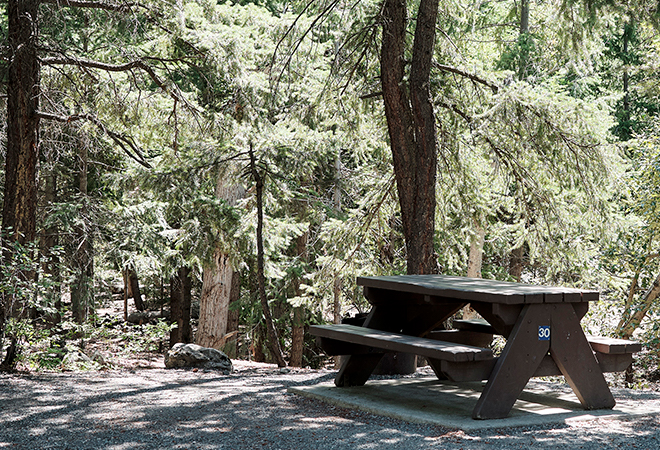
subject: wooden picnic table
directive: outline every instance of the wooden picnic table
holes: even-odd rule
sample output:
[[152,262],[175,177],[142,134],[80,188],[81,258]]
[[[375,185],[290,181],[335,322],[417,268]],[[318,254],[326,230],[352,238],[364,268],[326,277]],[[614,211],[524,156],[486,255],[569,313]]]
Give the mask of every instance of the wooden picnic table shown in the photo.
[[[320,336],[323,347],[330,354],[350,355],[345,358],[335,380],[337,386],[359,386],[365,383],[386,351],[402,351],[425,356],[439,377],[456,381],[488,380],[473,410],[473,419],[505,418],[532,376],[563,375],[586,409],[608,409],[616,405],[602,372],[625,370],[632,360],[632,353],[642,348],[633,342],[598,337],[589,342],[579,323],[589,309],[589,302],[599,300],[599,292],[579,289],[541,286],[472,278],[432,275],[406,275],[401,276],[363,277],[357,279],[372,307],[363,326],[333,325],[312,327],[312,333]],[[435,331],[446,321],[468,303],[486,320],[482,322],[461,321],[460,330]],[[494,356],[491,349],[475,345],[475,334],[494,333],[506,337],[506,344],[499,357]]]

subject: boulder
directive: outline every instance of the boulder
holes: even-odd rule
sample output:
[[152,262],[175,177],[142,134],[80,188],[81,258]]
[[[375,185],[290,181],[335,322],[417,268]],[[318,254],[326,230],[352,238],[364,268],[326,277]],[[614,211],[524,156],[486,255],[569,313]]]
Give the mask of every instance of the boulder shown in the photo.
[[176,343],[165,355],[165,364],[166,368],[183,368],[188,367],[219,370],[228,375],[233,369],[232,362],[226,354],[216,349],[203,347],[195,344]]
[[166,310],[161,313],[160,311],[139,311],[133,312],[128,315],[127,320],[129,323],[138,324],[155,323],[159,318],[169,319],[169,311]]

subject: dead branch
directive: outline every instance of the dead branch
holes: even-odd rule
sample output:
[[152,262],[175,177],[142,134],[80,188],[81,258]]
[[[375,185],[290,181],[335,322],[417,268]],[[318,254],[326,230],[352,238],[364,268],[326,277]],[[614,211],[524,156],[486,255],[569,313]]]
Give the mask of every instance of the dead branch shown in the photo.
[[43,112],[37,112],[36,114],[40,119],[56,121],[62,123],[70,123],[81,120],[85,120],[90,122],[97,126],[102,132],[110,137],[116,144],[120,146],[127,155],[146,168],[152,167],[146,160],[143,155],[141,150],[130,137],[120,134],[108,129],[99,119],[89,114],[81,114],[66,116]]
[[499,86],[484,79],[475,74],[467,72],[461,69],[454,67],[441,64],[434,62],[433,66],[441,71],[453,73],[469,79],[476,82],[484,85],[488,87],[492,90],[494,94],[497,94],[499,90]]

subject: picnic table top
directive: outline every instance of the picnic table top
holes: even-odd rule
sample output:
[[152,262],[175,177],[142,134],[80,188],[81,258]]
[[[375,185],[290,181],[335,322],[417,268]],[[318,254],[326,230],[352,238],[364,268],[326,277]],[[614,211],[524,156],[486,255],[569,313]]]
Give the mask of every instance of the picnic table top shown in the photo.
[[473,278],[439,275],[398,275],[395,276],[357,277],[357,284],[369,288],[373,288],[461,300],[472,302],[501,303],[508,304],[582,302],[595,301],[599,299],[599,291],[560,287],[555,287]]

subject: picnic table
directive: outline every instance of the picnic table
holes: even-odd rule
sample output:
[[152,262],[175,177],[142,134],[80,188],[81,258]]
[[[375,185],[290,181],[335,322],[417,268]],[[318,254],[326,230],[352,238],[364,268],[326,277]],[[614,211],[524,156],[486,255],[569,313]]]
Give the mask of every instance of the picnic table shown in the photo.
[[[506,417],[531,377],[540,376],[563,375],[586,410],[614,408],[615,401],[603,376],[604,372],[624,371],[632,362],[632,354],[642,349],[640,344],[626,340],[586,336],[580,324],[591,302],[600,299],[597,291],[558,287],[553,287],[471,278],[436,275],[401,275],[403,276],[359,277],[356,282],[363,287],[365,296],[372,306],[363,326],[341,324],[313,326],[310,331],[318,337],[324,350],[331,355],[346,355],[335,379],[336,387],[364,385],[385,352],[408,352],[426,357],[438,378],[454,381],[487,381],[472,413],[474,419],[490,419]],[[483,320],[456,320],[452,330],[441,329],[444,323],[468,303],[482,316]],[[494,334],[502,335],[507,341],[499,357],[487,346]]]

